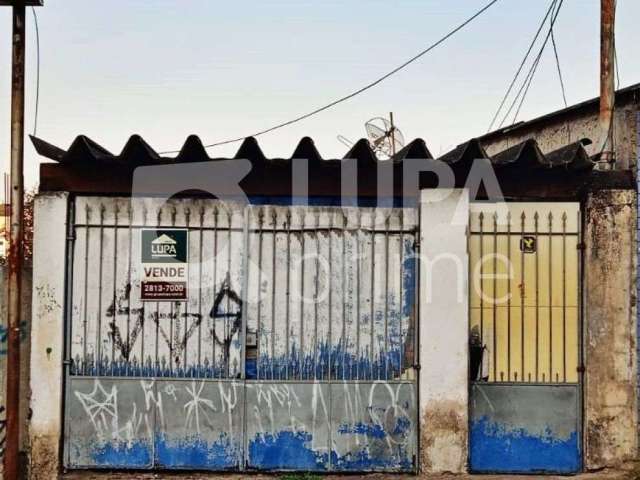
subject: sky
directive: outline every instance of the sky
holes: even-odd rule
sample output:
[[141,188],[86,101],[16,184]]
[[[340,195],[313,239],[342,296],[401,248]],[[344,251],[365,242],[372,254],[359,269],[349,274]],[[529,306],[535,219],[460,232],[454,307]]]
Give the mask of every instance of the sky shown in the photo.
[[[131,134],[141,134],[156,151],[179,149],[189,134],[198,134],[206,144],[246,135],[305,113],[363,86],[415,55],[486,4],[487,0],[340,1],[268,0],[238,2],[194,0],[45,0],[45,7],[37,9],[41,43],[41,73],[38,136],[65,149],[78,134],[86,134],[112,152],[119,153]],[[341,158],[348,149],[336,139],[338,134],[354,141],[365,135],[364,122],[393,110],[395,122],[407,140],[421,136],[436,156],[475,136],[484,134],[548,6],[549,0],[500,0],[490,10],[429,54],[371,90],[314,117],[258,138],[266,156],[289,157],[301,137],[311,135],[324,158]],[[569,105],[599,95],[599,0],[565,0],[554,29]],[[640,63],[638,59],[640,1],[618,0],[616,35],[621,87],[640,82]],[[552,48],[547,47],[518,120],[525,120],[564,107]],[[8,171],[10,147],[10,82],[11,8],[0,8],[0,170]],[[33,17],[28,11],[26,129],[31,134],[34,122],[36,55]],[[25,178],[28,186],[37,185],[39,158],[29,141],[25,149]],[[233,144],[208,150],[212,156],[232,156],[239,146]]]

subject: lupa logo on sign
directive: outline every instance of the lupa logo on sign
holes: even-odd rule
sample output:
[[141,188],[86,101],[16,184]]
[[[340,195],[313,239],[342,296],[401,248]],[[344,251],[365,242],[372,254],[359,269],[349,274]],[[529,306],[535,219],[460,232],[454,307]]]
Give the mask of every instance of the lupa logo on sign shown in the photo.
[[187,258],[186,254],[187,250],[187,231],[183,229],[146,229],[142,231],[142,263],[186,263]]
[[162,235],[151,242],[151,253],[152,257],[156,258],[161,257],[168,257],[175,258],[177,254],[177,250],[176,246],[177,242],[166,234],[162,234]]

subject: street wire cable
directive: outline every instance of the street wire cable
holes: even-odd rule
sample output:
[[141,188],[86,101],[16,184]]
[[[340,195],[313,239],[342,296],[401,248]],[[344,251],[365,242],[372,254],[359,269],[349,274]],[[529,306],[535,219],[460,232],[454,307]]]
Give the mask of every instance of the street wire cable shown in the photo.
[[33,136],[36,136],[37,130],[39,108],[40,72],[40,40],[38,22],[37,15],[34,7],[30,7],[33,15],[35,29],[36,39],[36,87],[35,108],[33,130]]
[[503,118],[499,128],[503,126],[514,107],[520,99],[520,103],[513,118],[512,124],[514,124],[526,97],[534,76],[536,72],[542,56],[550,38],[551,32],[563,4],[564,0],[560,0],[557,8],[551,18],[551,26],[535,59],[531,66],[527,75],[516,96],[513,100],[509,109]]
[[[352,92],[325,105],[295,118],[249,135],[226,140],[204,145],[204,149],[238,142],[250,137],[257,137],[292,124],[299,122],[312,116],[329,109],[358,95],[372,88],[406,67],[434,49],[465,27],[500,0],[491,0],[491,1],[462,23],[448,33],[419,53],[397,67],[382,76],[359,89]],[[170,151],[158,152],[161,154],[169,154],[178,153],[179,149]]]
[[561,87],[563,100],[565,108],[568,107],[568,104],[566,96],[566,92],[562,74],[558,51],[554,33],[552,28],[551,35],[551,39],[553,47],[556,64],[559,78],[560,85]]
[[494,125],[496,120],[498,117],[518,78],[534,46],[548,18],[557,2],[557,0],[552,0],[548,8],[544,17],[541,22],[535,35],[529,46],[527,51],[518,68],[505,94],[502,99],[500,104],[486,132],[490,132]]

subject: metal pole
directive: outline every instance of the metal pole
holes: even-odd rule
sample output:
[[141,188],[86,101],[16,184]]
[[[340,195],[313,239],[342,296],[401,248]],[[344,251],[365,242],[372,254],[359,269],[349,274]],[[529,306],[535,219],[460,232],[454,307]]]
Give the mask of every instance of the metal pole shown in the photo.
[[598,166],[599,170],[609,170],[614,167],[615,159],[615,153],[613,149],[613,114],[615,102],[614,72],[615,58],[614,42],[615,8],[615,0],[601,0],[601,38],[600,61],[600,100],[599,123],[602,141],[602,150]]
[[6,448],[4,460],[4,477],[10,479],[18,478],[19,468],[19,433],[20,417],[19,413],[20,371],[20,324],[22,319],[21,304],[21,293],[23,250],[23,191],[24,114],[25,38],[25,6],[15,5],[13,10],[12,87],[11,112],[11,219],[9,245],[8,310],[8,342],[6,408]]

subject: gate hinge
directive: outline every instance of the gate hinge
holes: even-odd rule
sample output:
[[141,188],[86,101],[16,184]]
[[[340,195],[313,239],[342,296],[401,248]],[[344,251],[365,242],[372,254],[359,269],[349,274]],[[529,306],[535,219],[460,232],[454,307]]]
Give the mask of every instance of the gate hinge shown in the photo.
[[576,371],[580,373],[584,373],[585,371],[586,370],[584,365],[583,365],[576,367]]
[[577,250],[584,251],[586,247],[586,246],[584,242],[578,242],[576,246]]
[[421,366],[420,364],[415,364],[411,367],[415,370],[420,372]]

